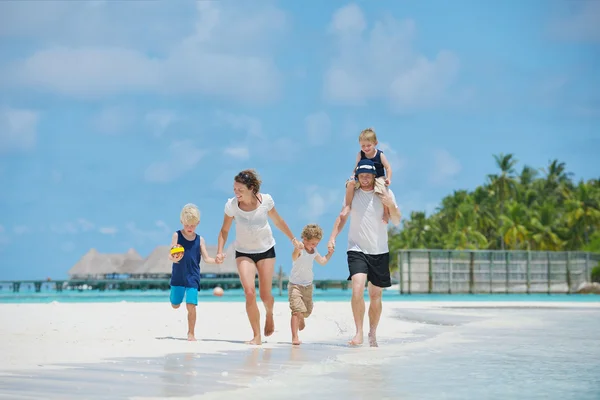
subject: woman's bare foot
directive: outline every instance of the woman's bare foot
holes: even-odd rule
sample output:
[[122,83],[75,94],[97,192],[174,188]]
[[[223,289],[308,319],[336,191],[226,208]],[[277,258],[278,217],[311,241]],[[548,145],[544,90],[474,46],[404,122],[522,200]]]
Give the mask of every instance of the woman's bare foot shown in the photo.
[[357,333],[353,339],[348,342],[349,345],[354,346],[362,345],[363,341],[363,334],[361,333]]
[[258,337],[255,337],[251,340],[250,341],[246,341],[245,344],[254,345],[261,345],[262,343],[261,337],[260,336],[256,336]]
[[266,315],[265,325],[264,330],[264,335],[268,337],[274,333],[274,322],[273,313],[271,312]]
[[302,342],[298,339],[300,338],[292,338],[292,344],[295,345],[300,345]]
[[196,341],[196,339],[194,335],[195,334],[189,333],[188,333],[187,338],[188,341]]
[[368,337],[370,347],[378,347],[377,339],[376,338],[376,334],[374,333],[369,332]]
[[299,330],[302,331],[305,327],[305,321],[304,317],[301,317],[299,320]]

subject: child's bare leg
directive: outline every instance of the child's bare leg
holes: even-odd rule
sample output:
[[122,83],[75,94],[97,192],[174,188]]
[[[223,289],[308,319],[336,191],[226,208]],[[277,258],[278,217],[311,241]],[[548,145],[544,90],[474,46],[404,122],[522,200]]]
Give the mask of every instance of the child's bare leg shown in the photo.
[[186,304],[188,315],[188,341],[196,341],[195,335],[196,313],[196,306],[193,304],[187,303],[189,304]]
[[292,344],[295,345],[299,345],[302,343],[299,339],[298,333],[300,325],[300,321],[303,320],[302,315],[301,313],[293,313],[291,319],[292,340]]
[[390,215],[389,208],[388,206],[384,206],[383,215],[383,222],[387,224],[389,221]]

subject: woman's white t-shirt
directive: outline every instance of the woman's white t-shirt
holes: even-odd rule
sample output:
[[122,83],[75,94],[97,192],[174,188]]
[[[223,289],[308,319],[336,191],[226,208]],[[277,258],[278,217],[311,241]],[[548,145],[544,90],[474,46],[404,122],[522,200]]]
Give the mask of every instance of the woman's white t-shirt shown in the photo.
[[274,202],[272,198],[269,194],[261,194],[262,200],[256,209],[251,211],[244,211],[239,208],[237,198],[229,198],[225,206],[225,214],[235,219],[236,231],[236,239],[234,243],[234,249],[239,252],[253,254],[265,252],[275,245],[275,241],[268,219],[268,213],[274,206]]

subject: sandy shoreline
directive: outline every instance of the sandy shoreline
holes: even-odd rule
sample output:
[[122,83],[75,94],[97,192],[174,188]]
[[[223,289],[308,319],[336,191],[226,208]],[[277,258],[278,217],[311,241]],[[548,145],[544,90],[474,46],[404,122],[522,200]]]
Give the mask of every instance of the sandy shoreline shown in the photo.
[[[244,344],[251,336],[243,302],[201,303],[198,308],[197,342],[186,342],[186,313],[184,309],[173,310],[168,303],[86,303],[0,304],[0,351],[3,356],[0,366],[0,398],[28,399],[41,398],[74,399],[89,398],[146,399],[180,397],[185,398],[228,398],[238,386],[244,395],[254,393],[266,384],[278,385],[295,381],[295,371],[312,371],[303,375],[310,381],[334,373],[341,366],[378,364],[392,350],[398,354],[414,349],[427,354],[446,344],[459,345],[463,340],[455,331],[465,323],[472,329],[490,329],[493,335],[529,329],[545,329],[546,322],[534,318],[542,311],[548,316],[569,310],[568,314],[599,315],[600,302],[525,302],[521,301],[491,302],[385,301],[378,337],[381,347],[352,349],[345,344],[354,332],[350,303],[346,302],[316,302],[314,312],[307,321],[307,328],[301,333],[302,347],[291,346],[289,309],[286,303],[275,303],[276,331],[259,347]],[[261,309],[261,326],[264,322],[262,303],[258,302]],[[271,398],[279,398],[282,392],[274,391]],[[327,383],[322,380],[320,390],[324,393]]]
[[[4,355],[0,371],[56,367],[63,363],[95,362],[114,357],[152,357],[181,352],[191,351],[208,354],[247,349],[248,345],[242,343],[252,337],[243,303],[213,303],[201,304],[198,308],[197,337],[199,342],[189,343],[184,340],[186,331],[186,313],[184,309],[172,310],[168,304],[152,303],[122,303],[0,304],[0,319],[3,323],[0,332],[0,352]],[[417,325],[397,320],[393,316],[396,309],[467,308],[500,308],[505,307],[532,308],[600,308],[600,302],[475,302],[396,302],[385,302],[379,333],[380,340],[401,338],[410,335]],[[301,339],[307,344],[316,342],[329,344],[333,346],[342,345],[352,336],[354,329],[349,302],[316,302],[314,314],[307,320],[307,329],[302,332]],[[267,348],[290,345],[289,310],[286,305],[277,302],[274,315],[276,326],[275,334],[266,339],[262,347]],[[261,326],[264,322],[264,313],[260,302],[261,312]]]

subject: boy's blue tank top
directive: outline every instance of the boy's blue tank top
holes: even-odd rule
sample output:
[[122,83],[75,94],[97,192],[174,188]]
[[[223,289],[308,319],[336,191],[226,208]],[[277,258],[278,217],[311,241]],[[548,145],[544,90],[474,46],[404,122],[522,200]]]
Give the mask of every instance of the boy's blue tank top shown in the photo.
[[[377,149],[376,155],[372,158],[368,160],[374,161],[373,162],[376,169],[376,177],[385,177],[385,169],[381,161],[381,153],[383,153],[381,150]],[[368,159],[363,151],[361,149],[361,160],[364,159]]]
[[200,283],[200,263],[201,259],[200,242],[200,237],[197,233],[195,240],[191,241],[188,240],[182,235],[181,231],[177,231],[178,237],[177,243],[181,245],[185,250],[182,259],[177,263],[172,263],[172,274],[170,282],[170,286],[180,286],[199,289]]

